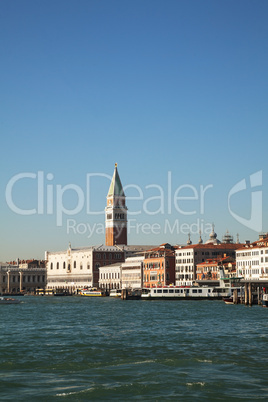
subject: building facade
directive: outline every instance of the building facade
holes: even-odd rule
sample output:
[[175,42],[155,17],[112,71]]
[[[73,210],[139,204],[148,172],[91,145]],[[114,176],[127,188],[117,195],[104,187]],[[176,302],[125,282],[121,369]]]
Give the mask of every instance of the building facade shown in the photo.
[[208,259],[204,262],[196,264],[196,281],[207,280],[221,280],[221,269],[224,273],[224,278],[231,278],[236,276],[236,267],[235,258],[224,255],[223,259],[220,257],[216,259]]
[[26,261],[20,261],[8,263],[0,263],[0,294],[14,294],[35,293],[37,289],[41,289],[45,288],[47,279],[45,263],[40,261],[34,260],[30,260]]
[[143,272],[144,260],[144,256],[134,256],[136,257],[131,257],[127,258],[125,262],[121,265],[121,277],[122,289],[142,289],[143,287]]
[[112,264],[118,262],[122,263],[125,259],[125,251],[115,246],[108,247],[103,245],[80,248],[72,248],[70,244],[67,250],[58,252],[46,252],[47,268],[47,289],[67,289],[72,293],[84,287],[93,287],[98,286],[99,280],[99,267]]
[[105,227],[105,242],[106,246],[123,245],[127,245],[127,208],[125,202],[125,196],[117,168],[117,164],[115,164],[114,174],[111,182],[107,197],[107,205],[105,209],[106,222]]
[[268,233],[259,236],[259,240],[252,243],[247,243],[241,248],[236,251],[236,269],[238,274],[244,277],[245,280],[268,280]]
[[225,256],[229,256],[235,259],[235,251],[241,247],[241,244],[231,243],[208,243],[204,244],[198,243],[199,244],[183,246],[176,250],[176,286],[192,286],[193,282],[197,279],[196,272],[196,265],[202,263],[209,259],[214,260],[218,258],[222,258]]
[[116,263],[114,264],[109,265],[101,267],[100,266],[99,273],[99,287],[106,290],[117,289],[121,289],[121,267],[122,263]]
[[174,285],[175,279],[175,250],[170,244],[166,243],[145,252],[145,257],[143,263],[144,267],[143,272],[143,287],[154,287],[161,286]]

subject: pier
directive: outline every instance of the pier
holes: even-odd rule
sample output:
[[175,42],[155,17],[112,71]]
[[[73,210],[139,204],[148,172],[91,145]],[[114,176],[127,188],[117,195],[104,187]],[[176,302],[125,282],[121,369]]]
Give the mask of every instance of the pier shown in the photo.
[[[263,289],[268,287],[268,280],[242,280],[240,285],[244,286],[244,293],[243,297],[241,292],[241,303],[251,306],[252,304],[256,304],[261,305],[262,303],[262,297],[264,292]],[[234,301],[235,303],[235,294],[234,296]],[[236,299],[237,303],[239,299]]]

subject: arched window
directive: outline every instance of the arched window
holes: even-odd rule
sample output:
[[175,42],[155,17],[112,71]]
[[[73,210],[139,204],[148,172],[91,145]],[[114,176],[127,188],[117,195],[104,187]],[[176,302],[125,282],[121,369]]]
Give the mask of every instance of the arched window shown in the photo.
[[74,268],[76,268],[76,261],[74,261]]
[[59,262],[57,262],[57,269],[59,269]]

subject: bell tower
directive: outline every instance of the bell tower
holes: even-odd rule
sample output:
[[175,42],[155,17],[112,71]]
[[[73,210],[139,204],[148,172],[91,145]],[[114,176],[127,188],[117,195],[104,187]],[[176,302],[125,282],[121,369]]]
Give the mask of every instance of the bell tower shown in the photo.
[[112,246],[116,244],[121,245],[127,245],[127,208],[125,204],[125,196],[119,175],[117,169],[117,164],[116,162],[114,172],[108,193],[107,198],[107,205],[105,209],[106,223],[105,244],[108,246]]

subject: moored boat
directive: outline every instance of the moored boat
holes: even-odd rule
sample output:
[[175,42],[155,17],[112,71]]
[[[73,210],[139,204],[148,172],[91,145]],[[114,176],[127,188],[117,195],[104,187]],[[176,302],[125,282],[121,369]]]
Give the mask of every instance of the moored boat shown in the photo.
[[82,296],[101,297],[106,296],[106,294],[104,290],[96,288],[90,288],[86,289],[82,289],[80,292],[81,297]]
[[216,299],[216,298],[220,299],[223,297],[217,293],[219,292],[214,292],[214,287],[159,287],[157,288],[147,288],[142,290],[141,298],[145,300],[160,299],[171,299],[182,300],[199,299],[197,300],[206,299]]
[[111,297],[121,297],[121,289],[111,289],[109,295]]
[[170,287],[146,288],[142,290],[141,298],[145,300],[154,299],[165,299],[188,300],[206,300],[204,299],[213,300],[221,300],[224,298],[229,298],[235,288],[227,287],[221,287],[195,286],[190,287]]
[[221,300],[224,298],[230,298],[235,290],[240,291],[242,287],[234,286],[234,284],[239,282],[234,280],[239,278],[224,278],[223,270],[220,270],[221,276],[219,283],[219,285],[200,285],[200,283],[196,282],[198,284],[191,286],[168,286],[142,289],[141,297],[143,300],[158,299],[165,299],[188,300],[200,300],[204,299],[211,300]]
[[263,307],[268,307],[268,293],[264,293],[262,299],[262,303]]
[[71,294],[70,291],[67,289],[57,289],[53,291],[53,295],[56,296],[72,296],[72,292]]
[[223,300],[225,303],[226,304],[234,304],[233,296],[228,296],[230,297],[224,297]]

